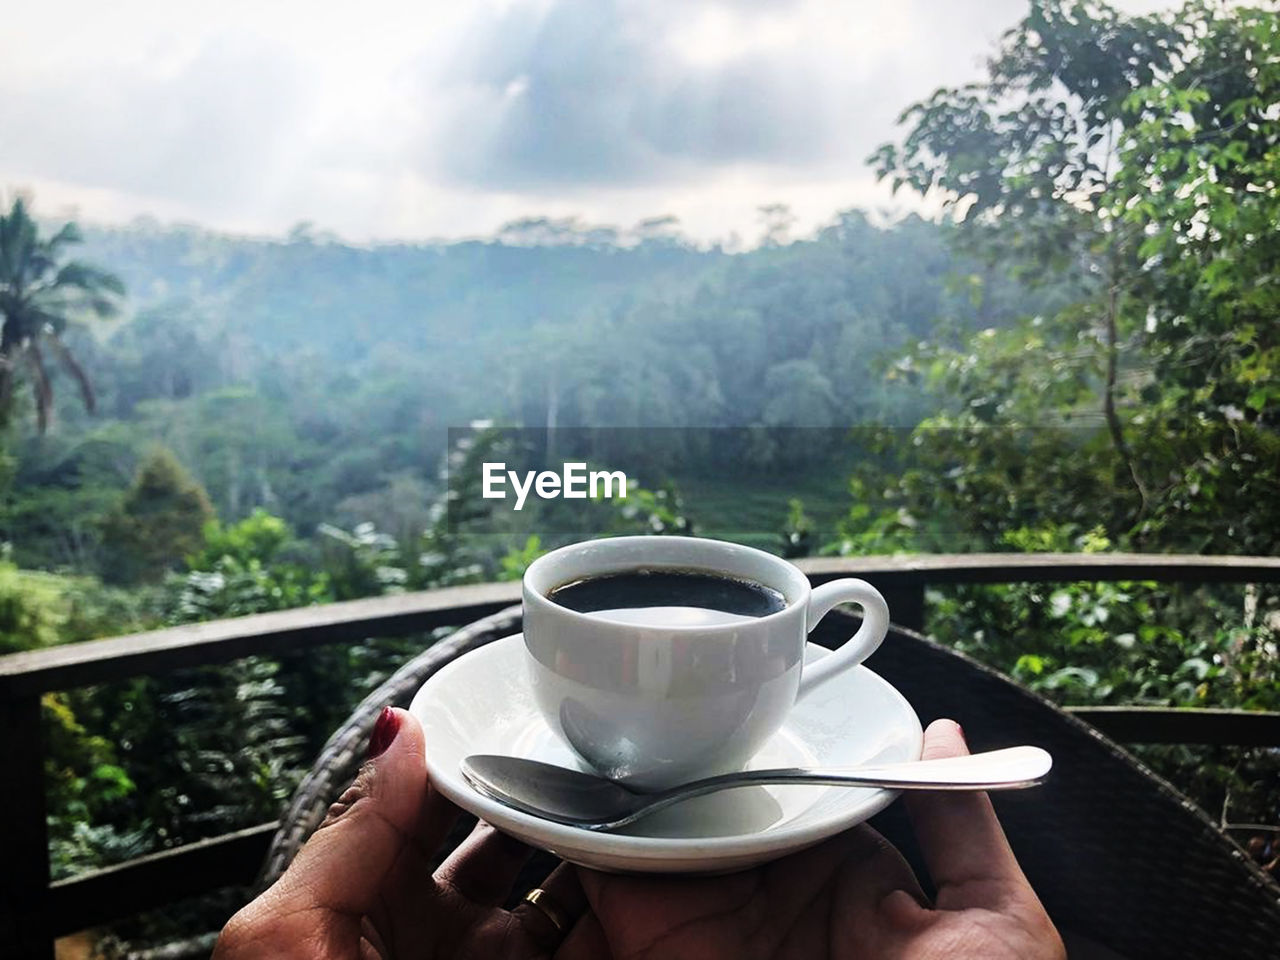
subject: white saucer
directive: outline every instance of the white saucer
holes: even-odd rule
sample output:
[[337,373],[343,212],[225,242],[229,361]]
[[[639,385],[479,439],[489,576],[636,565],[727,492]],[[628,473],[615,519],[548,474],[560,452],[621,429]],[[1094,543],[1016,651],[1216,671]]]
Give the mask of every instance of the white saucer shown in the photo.
[[[409,708],[424,726],[427,768],[438,789],[458,805],[530,845],[547,850],[568,861],[606,871],[708,873],[739,870],[804,848],[870,817],[891,803],[897,791],[808,785],[755,786],[724,791],[678,804],[615,833],[598,833],[552,823],[505,806],[474,791],[459,773],[461,759],[476,753],[516,755],[586,770],[585,766],[552,732],[539,714],[527,682],[523,637],[517,634],[476,649],[440,669],[418,692]],[[786,723],[753,760],[751,768],[811,765],[838,766],[919,759],[923,732],[913,709],[895,688],[865,667],[856,667],[823,684],[794,707]],[[806,650],[806,662],[829,654],[811,643]]]

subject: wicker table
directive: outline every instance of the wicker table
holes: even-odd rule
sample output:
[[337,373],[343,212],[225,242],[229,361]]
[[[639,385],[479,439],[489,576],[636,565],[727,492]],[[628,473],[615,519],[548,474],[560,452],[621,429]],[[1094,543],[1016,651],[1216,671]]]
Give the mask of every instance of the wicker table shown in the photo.
[[[994,671],[911,632],[896,627],[868,665],[903,691],[925,724],[941,716],[961,720],[971,746],[978,751],[1019,743],[1041,744],[1055,755],[1055,769],[1049,783],[1033,792],[996,795],[997,810],[1026,873],[1077,956],[1244,960],[1280,956],[1280,887],[1265,874],[1189,800],[1100,733]],[[331,739],[298,790],[267,857],[261,879],[263,885],[277,877],[357,770],[378,711],[388,703],[405,705],[429,675],[456,656],[521,629],[518,606],[466,626],[413,659],[368,697]],[[895,804],[871,822],[906,854],[927,885],[927,874],[900,804]],[[852,617],[837,613],[825,617],[811,639],[828,646],[838,644],[857,627]],[[530,866],[529,886],[548,869],[545,859]]]

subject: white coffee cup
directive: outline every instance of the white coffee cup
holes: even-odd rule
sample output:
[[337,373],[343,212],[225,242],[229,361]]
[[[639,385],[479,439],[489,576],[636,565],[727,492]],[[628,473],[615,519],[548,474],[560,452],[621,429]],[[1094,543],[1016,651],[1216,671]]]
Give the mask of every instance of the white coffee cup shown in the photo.
[[[888,607],[880,593],[864,580],[840,579],[812,589],[805,575],[791,563],[760,550],[721,541],[680,537],[623,537],[582,542],[551,551],[529,566],[523,580],[523,632],[532,689],[547,723],[576,752],[602,775],[645,789],[659,789],[701,776],[740,770],[781,725],[797,699],[866,659],[883,641],[889,625]],[[575,580],[641,569],[691,570],[758,583],[782,593],[786,606],[765,616],[718,623],[630,622],[572,610],[547,598],[552,591]],[[863,624],[836,652],[804,668],[803,655],[807,635],[834,606],[848,602],[863,606]]]

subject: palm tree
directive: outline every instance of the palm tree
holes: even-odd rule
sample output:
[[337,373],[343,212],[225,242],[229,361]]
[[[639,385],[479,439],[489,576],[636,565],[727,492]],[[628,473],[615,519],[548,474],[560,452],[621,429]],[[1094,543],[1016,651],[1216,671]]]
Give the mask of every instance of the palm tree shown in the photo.
[[39,431],[44,432],[52,417],[53,393],[44,353],[47,347],[79,385],[86,408],[92,413],[96,404],[88,376],[64,344],[61,336],[74,316],[90,313],[104,319],[117,313],[124,290],[123,282],[110,273],[75,260],[65,260],[67,248],[83,241],[79,229],[70,221],[50,237],[43,238],[22,197],[16,197],[7,215],[0,214],[0,355],[0,424],[8,417],[16,376],[24,366],[30,371]]

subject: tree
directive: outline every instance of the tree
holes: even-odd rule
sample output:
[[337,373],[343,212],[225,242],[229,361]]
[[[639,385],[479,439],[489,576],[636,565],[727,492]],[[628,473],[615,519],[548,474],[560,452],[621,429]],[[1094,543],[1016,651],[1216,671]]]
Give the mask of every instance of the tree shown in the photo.
[[[1032,0],[1029,15],[1006,36],[983,82],[939,92],[905,111],[906,137],[875,155],[880,173],[898,185],[941,197],[963,243],[996,270],[1068,295],[1050,311],[997,319],[976,335],[914,349],[894,368],[898,376],[925,380],[945,407],[854,477],[855,505],[838,549],[1166,550],[1273,555],[1280,546],[1280,245],[1276,232],[1280,211],[1280,13],[1227,3],[1193,0],[1177,11],[1130,18],[1101,3]],[[1132,702],[1273,709],[1277,690],[1274,588],[1162,588],[1118,582],[1048,588],[1039,584],[947,588],[931,606],[929,632],[1063,702]],[[1264,752],[1197,754],[1148,748],[1142,757],[1179,782],[1222,821],[1271,818],[1277,808],[1275,758]]]
[[119,583],[138,583],[158,580],[167,572],[177,569],[188,555],[194,554],[205,546],[204,528],[213,518],[213,511],[204,489],[190,477],[170,452],[157,448],[141,464],[133,483],[117,507],[104,521],[104,543],[109,559],[104,570],[104,579]]
[[[950,406],[923,431],[939,443],[927,468],[940,482],[914,485],[917,494],[951,501],[958,517],[1010,530],[1030,521],[1016,507],[1031,500],[1062,513],[1096,514],[1116,541],[1150,547],[1270,553],[1277,543],[1278,369],[1275,277],[1280,253],[1273,226],[1280,218],[1280,127],[1273,108],[1280,93],[1280,16],[1273,12],[1195,0],[1176,12],[1128,18],[1103,3],[1034,0],[1028,17],[1006,35],[986,81],[940,91],[902,114],[909,130],[901,144],[883,146],[873,157],[881,176],[909,189],[940,195],[966,247],[1028,283],[1054,283],[1075,295],[1052,313],[1022,320],[1015,331],[985,331],[957,348],[933,346],[915,352],[897,372],[928,377]],[[1048,483],[1041,469],[996,475],[994,468],[1055,461],[1066,483]],[[1008,495],[979,491],[994,483]],[[1086,429],[1044,432],[1044,426]]]
[[115,275],[79,261],[65,260],[66,248],[83,241],[76,224],[68,222],[49,238],[41,238],[38,224],[33,220],[22,197],[16,197],[7,215],[0,215],[0,381],[0,420],[8,417],[15,377],[24,364],[30,372],[39,431],[46,430],[53,413],[53,393],[43,348],[47,346],[70,375],[78,382],[85,407],[92,412],[96,403],[89,378],[63,342],[62,335],[74,317],[85,312],[104,318],[116,314],[125,287]]
[[1151,539],[1176,536],[1200,549],[1272,554],[1280,543],[1280,294],[1276,281],[1280,272],[1280,118],[1280,11],[1189,4],[1180,27],[1195,58],[1158,83],[1133,93],[1123,103],[1126,128],[1107,214],[1134,247],[1141,265],[1130,294],[1146,306],[1140,344],[1152,371],[1149,392],[1133,417],[1153,454],[1147,471],[1159,495],[1144,519],[1142,532]]
[[779,203],[771,203],[757,207],[763,226],[763,230],[760,243],[762,247],[776,247],[789,243],[791,231],[797,219],[787,204]]

